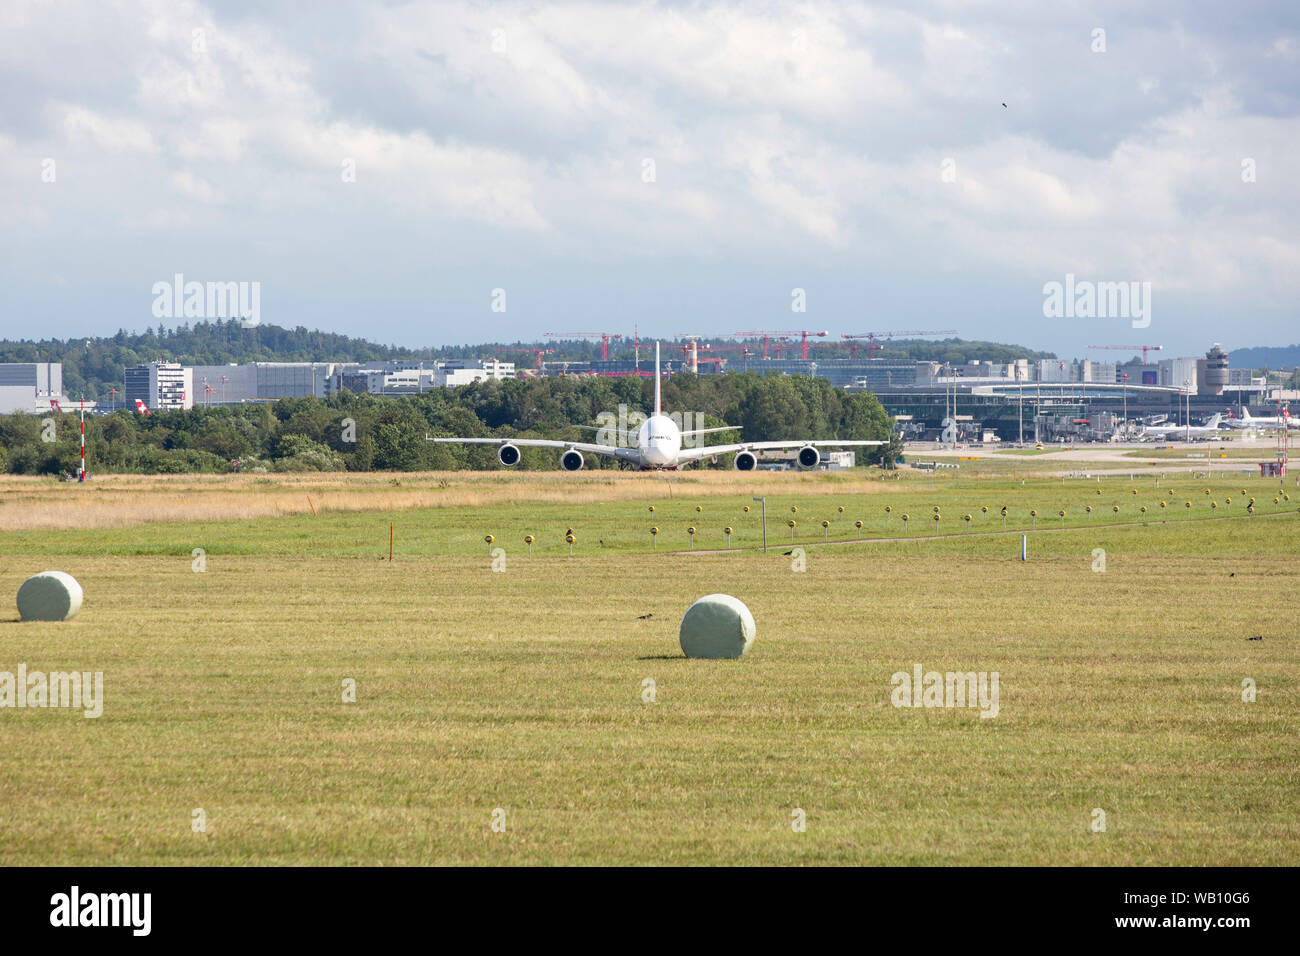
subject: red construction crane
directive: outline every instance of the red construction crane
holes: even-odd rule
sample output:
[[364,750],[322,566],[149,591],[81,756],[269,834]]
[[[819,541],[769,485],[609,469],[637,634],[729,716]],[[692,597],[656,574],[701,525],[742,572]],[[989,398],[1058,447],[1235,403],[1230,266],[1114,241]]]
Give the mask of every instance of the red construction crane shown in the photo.
[[1163,350],[1163,346],[1157,345],[1139,345],[1133,346],[1111,345],[1105,346],[1088,346],[1089,349],[1102,350],[1117,350],[1134,352],[1141,351],[1143,356],[1143,365],[1149,364],[1147,360],[1149,351],[1158,351]]
[[851,358],[856,359],[856,352],[858,345],[855,340],[867,339],[867,347],[868,359],[872,358],[873,353],[883,350],[884,346],[876,344],[876,338],[884,339],[902,336],[919,336],[956,334],[956,330],[949,329],[947,330],[910,330],[879,332],[872,332],[857,334],[842,334],[841,337],[850,341]]
[[808,358],[808,337],[825,337],[829,335],[829,331],[789,330],[774,331],[770,330],[762,331],[738,332],[734,335],[746,337],[758,337],[763,340],[764,350],[764,358],[767,358],[767,344],[770,337],[779,337],[800,336],[802,345],[801,350],[801,358],[805,360]]
[[761,340],[763,348],[763,360],[769,359],[769,343],[775,345],[779,358],[779,353],[783,346],[775,343],[788,342],[790,339],[783,337],[770,337],[768,333],[755,332],[753,333],[733,333],[738,336],[755,337]]
[[601,354],[601,362],[608,361],[608,345],[611,340],[620,340],[624,337],[620,334],[612,334],[604,332],[568,332],[564,333],[546,332],[543,336],[558,339],[600,339],[602,347]]
[[688,370],[692,372],[698,372],[699,363],[714,364],[720,371],[723,360],[720,356],[701,355],[702,352],[708,352],[717,348],[706,343],[701,345],[699,339],[709,337],[705,336],[678,332],[677,337],[686,341],[684,345],[672,344],[669,348],[682,350]]
[[542,356],[546,354],[554,354],[554,349],[544,349],[528,346],[523,347],[498,347],[494,351],[509,353],[534,353],[536,357],[536,371],[539,376],[543,374],[544,367]]

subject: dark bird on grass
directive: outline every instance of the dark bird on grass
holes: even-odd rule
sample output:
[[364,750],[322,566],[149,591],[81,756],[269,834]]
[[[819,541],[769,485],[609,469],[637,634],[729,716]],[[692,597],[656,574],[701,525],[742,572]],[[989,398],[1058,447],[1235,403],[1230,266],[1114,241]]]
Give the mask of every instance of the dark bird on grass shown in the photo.
[[789,556],[793,554],[793,550],[784,552],[783,553],[784,556]]
[[1262,641],[1263,639],[1262,635],[1256,635],[1247,639],[1250,641]]
[[1236,577],[1235,576],[1235,572],[1231,573],[1230,573],[1229,577],[1232,578]]
[[605,544],[603,540],[604,539],[599,539],[598,543],[600,546],[604,546]]
[[638,620],[646,620],[654,616],[652,612],[637,617]]

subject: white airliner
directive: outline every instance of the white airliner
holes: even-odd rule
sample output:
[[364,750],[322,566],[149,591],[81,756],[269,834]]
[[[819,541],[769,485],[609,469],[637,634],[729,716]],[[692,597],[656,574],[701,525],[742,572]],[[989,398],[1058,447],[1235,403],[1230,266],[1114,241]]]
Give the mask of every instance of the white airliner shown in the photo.
[[1221,414],[1215,414],[1204,426],[1172,425],[1165,424],[1146,426],[1141,434],[1148,437],[1175,439],[1179,437],[1204,437],[1216,435],[1220,429],[1220,423],[1223,417]]
[[816,468],[821,460],[820,448],[882,446],[886,441],[799,440],[748,442],[683,449],[682,438],[713,432],[740,430],[733,426],[682,431],[672,419],[662,413],[659,343],[656,343],[654,413],[634,432],[609,429],[622,439],[636,442],[634,446],[626,447],[558,440],[489,438],[425,438],[440,443],[497,445],[500,463],[510,466],[520,462],[520,447],[538,447],[562,449],[560,464],[565,471],[579,471],[584,463],[583,453],[607,456],[629,463],[642,470],[673,470],[690,463],[734,453],[734,468],[743,471],[755,470],[763,452],[797,448],[796,462],[801,469]]
[[1242,417],[1228,419],[1226,424],[1230,427],[1238,429],[1257,428],[1275,429],[1284,426],[1290,428],[1300,428],[1300,419],[1294,418],[1284,409],[1282,415],[1261,417],[1257,418],[1250,415],[1248,408],[1242,406]]

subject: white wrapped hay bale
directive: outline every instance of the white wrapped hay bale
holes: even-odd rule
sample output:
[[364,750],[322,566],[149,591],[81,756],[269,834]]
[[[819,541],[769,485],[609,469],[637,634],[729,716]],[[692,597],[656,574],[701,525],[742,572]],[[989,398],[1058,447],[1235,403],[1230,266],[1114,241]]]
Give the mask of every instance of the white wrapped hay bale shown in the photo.
[[688,658],[739,658],[748,651],[754,640],[756,629],[754,620],[746,605],[734,597],[724,594],[712,594],[699,599],[688,609],[681,622],[679,634],[680,645]]
[[45,571],[27,579],[20,587],[17,593],[17,602],[20,618],[24,621],[62,621],[70,619],[78,613],[83,601],[83,591],[78,582],[69,574],[59,571]]

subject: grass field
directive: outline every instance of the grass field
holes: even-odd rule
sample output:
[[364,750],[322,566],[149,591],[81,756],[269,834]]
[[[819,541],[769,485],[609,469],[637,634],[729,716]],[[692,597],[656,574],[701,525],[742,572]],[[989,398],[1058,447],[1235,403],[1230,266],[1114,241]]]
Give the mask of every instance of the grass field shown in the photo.
[[[68,624],[18,624],[12,600],[0,618],[0,669],[103,671],[104,716],[63,709],[0,709],[0,864],[838,863],[1293,864],[1300,850],[1300,669],[1294,596],[1300,583],[1300,498],[1295,485],[1238,476],[1081,480],[948,473],[886,481],[862,475],[687,473],[677,476],[527,474],[104,479],[81,486],[15,479],[0,482],[0,590],[12,596],[27,575],[53,567],[74,573],[87,591],[82,613]],[[681,657],[676,624],[693,599],[718,590],[739,596],[753,610],[759,637],[743,661],[694,661]],[[998,672],[1000,710],[892,707],[891,674],[924,670]],[[766,495],[770,551],[761,552],[758,495]],[[1095,808],[1106,811],[1106,832],[1092,832]],[[1243,679],[1255,681],[1257,700],[1243,702]],[[806,832],[791,828],[795,809],[806,813]],[[1029,534],[1029,562],[1019,561],[1021,533]],[[356,681],[356,702],[342,701],[347,679]]]
[[1155,447],[1148,449],[1139,449],[1126,452],[1124,456],[1142,459],[1151,458],[1193,461],[1198,458],[1203,460],[1207,458],[1207,451],[1209,460],[1226,458],[1233,459],[1245,459],[1251,462],[1274,459],[1275,449],[1256,447],[1241,448],[1218,445],[1202,446],[1198,448],[1180,444],[1178,447]]

